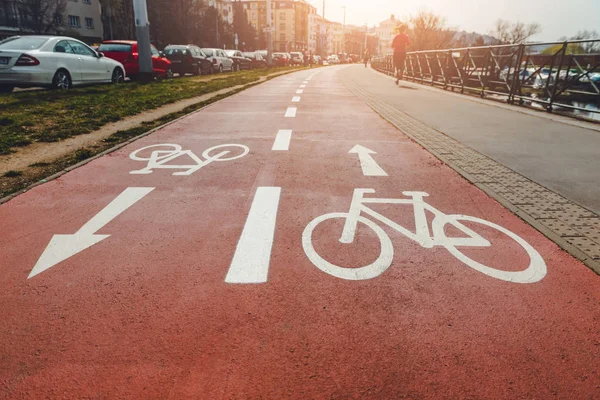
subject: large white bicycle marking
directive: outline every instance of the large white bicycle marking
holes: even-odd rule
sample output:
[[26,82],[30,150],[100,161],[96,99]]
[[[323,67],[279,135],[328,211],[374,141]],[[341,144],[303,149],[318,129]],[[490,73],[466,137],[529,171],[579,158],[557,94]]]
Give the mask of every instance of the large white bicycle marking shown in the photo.
[[[378,223],[392,228],[425,248],[440,246],[444,247],[454,256],[468,266],[491,277],[506,281],[520,283],[536,283],[546,276],[546,264],[540,254],[528,243],[517,235],[501,226],[479,218],[463,215],[448,215],[428,204],[422,199],[429,195],[424,192],[404,191],[403,195],[411,197],[406,199],[376,198],[364,198],[365,194],[375,193],[375,189],[355,189],[349,213],[332,213],[319,216],[308,224],[303,233],[302,242],[305,253],[314,265],[323,271],[338,278],[350,280],[363,280],[375,278],[383,273],[392,263],[394,250],[391,240]],[[378,257],[372,264],[358,268],[347,268],[330,263],[317,253],[313,245],[313,232],[320,223],[333,219],[345,219],[344,227],[339,242],[348,244],[353,242],[359,222],[373,230],[380,241],[381,251]],[[458,221],[468,221],[490,227],[510,237],[526,251],[530,260],[529,266],[523,271],[505,271],[492,268],[471,259],[459,251],[458,247],[491,247],[490,242]],[[413,205],[416,230],[414,233],[369,208],[366,204],[400,204]],[[447,237],[444,229],[446,225],[451,225],[464,233],[466,237]],[[425,211],[433,212],[434,218],[431,225],[433,237],[430,233]],[[368,215],[370,219],[360,214]]]
[[[131,171],[130,174],[151,174],[154,169],[182,169],[186,171],[173,172],[173,175],[186,176],[190,175],[213,162],[231,161],[243,157],[249,153],[249,147],[238,144],[225,144],[212,147],[205,150],[202,154],[204,161],[190,150],[182,150],[182,146],[175,144],[157,144],[141,148],[130,154],[131,159],[137,161],[147,161],[147,166],[140,170]],[[187,156],[196,164],[166,164],[182,156]],[[144,151],[152,148],[160,148],[160,150],[153,150],[148,157],[142,157],[138,155]],[[230,153],[236,150],[241,153],[233,156],[225,157]],[[212,155],[216,150],[226,149],[216,154]]]

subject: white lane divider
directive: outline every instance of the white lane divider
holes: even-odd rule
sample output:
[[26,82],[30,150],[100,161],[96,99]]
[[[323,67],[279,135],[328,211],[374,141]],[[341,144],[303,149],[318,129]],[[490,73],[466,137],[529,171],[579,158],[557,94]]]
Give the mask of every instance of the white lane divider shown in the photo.
[[276,220],[281,191],[281,187],[258,187],[234,255],[225,282],[230,283],[267,283],[269,267],[276,224]]
[[287,111],[286,109],[285,117],[288,118],[294,118],[296,117],[297,109],[296,107],[288,107]]
[[300,96],[295,96],[292,98],[292,102],[300,102],[301,98]]
[[289,150],[290,142],[291,140],[292,130],[279,130],[276,136],[275,141],[272,148],[272,151],[285,151]]
[[307,87],[306,86],[305,84],[298,86],[303,89]]
[[303,94],[304,90],[300,89],[299,88],[296,92],[296,94]]

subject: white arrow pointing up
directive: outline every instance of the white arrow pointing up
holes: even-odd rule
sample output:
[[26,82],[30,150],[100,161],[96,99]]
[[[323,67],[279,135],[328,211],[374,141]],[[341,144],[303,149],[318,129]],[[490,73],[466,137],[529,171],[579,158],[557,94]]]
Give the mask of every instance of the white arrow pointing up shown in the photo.
[[377,163],[370,154],[377,154],[376,152],[369,149],[360,145],[355,145],[349,152],[349,154],[358,154],[361,165],[362,171],[364,176],[389,176]]
[[111,236],[94,234],[119,215],[153,190],[155,188],[141,187],[133,187],[126,189],[116,198],[75,233],[71,235],[65,234],[54,235],[50,242],[42,254],[28,277],[28,279],[46,270],[63,261]]

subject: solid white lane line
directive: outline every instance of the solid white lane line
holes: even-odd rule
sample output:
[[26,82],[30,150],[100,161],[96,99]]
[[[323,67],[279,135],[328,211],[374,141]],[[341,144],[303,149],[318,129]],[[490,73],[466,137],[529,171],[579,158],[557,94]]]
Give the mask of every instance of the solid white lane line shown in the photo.
[[292,130],[279,130],[276,136],[275,141],[272,148],[273,151],[285,151],[289,150],[290,142],[291,140]]
[[297,108],[295,107],[288,107],[287,112],[286,110],[285,117],[288,118],[292,118],[296,117]]
[[292,102],[300,102],[301,98],[300,96],[295,96],[292,98]]
[[300,89],[299,88],[296,92],[296,94],[303,94],[304,90]]
[[281,191],[281,187],[258,187],[251,206],[249,214],[240,238],[225,281],[229,283],[267,283],[269,267],[276,224],[276,220]]

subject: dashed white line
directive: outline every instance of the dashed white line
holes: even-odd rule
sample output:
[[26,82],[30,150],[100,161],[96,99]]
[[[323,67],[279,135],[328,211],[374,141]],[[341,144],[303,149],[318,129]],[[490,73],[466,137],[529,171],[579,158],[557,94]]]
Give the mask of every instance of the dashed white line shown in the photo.
[[247,219],[240,238],[225,281],[229,283],[267,283],[269,267],[276,224],[276,220],[281,191],[281,187],[258,187]]
[[290,142],[291,140],[292,130],[279,130],[276,136],[275,141],[272,148],[273,151],[285,151],[289,150]]
[[306,85],[300,85],[300,88],[306,88]]
[[288,107],[287,111],[286,109],[285,117],[288,118],[292,118],[296,117],[297,108],[295,107]]
[[304,90],[300,89],[299,88],[296,92],[296,94],[303,94]]
[[292,98],[292,102],[300,102],[301,98],[300,96],[295,96]]

